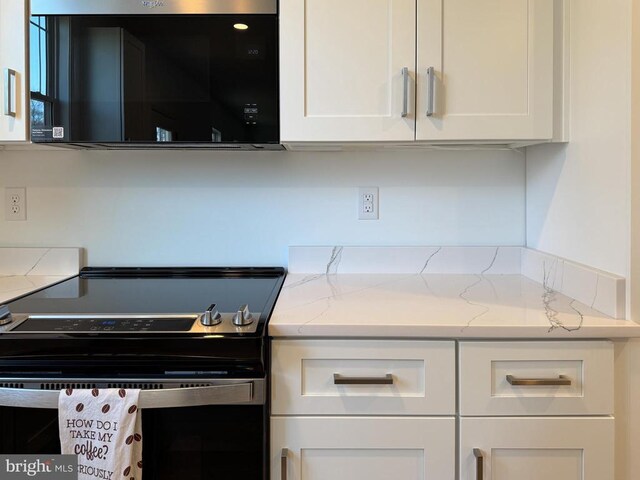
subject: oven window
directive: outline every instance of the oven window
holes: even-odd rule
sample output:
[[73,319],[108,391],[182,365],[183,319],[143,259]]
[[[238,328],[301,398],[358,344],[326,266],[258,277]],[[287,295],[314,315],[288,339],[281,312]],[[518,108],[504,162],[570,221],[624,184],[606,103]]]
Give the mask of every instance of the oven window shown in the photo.
[[143,412],[144,451],[143,456],[145,480],[205,479],[228,480],[260,480],[264,479],[263,462],[264,457],[263,446],[264,437],[263,414],[263,406],[214,406],[166,410],[150,410]]
[[57,411],[40,409],[5,407],[0,407],[0,454],[60,454],[60,443],[59,439]]
[[[148,410],[142,411],[143,431],[143,480],[174,480],[179,478],[186,480],[266,480],[265,451],[266,446],[264,405],[248,406],[219,406]],[[0,454],[53,454],[60,453],[57,410],[26,409],[2,407],[0,411]]]

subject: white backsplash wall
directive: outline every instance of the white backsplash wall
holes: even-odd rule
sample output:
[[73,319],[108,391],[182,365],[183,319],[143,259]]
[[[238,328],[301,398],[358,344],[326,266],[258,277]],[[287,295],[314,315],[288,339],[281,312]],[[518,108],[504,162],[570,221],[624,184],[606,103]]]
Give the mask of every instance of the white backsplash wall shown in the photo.
[[[632,0],[612,0],[605,2],[571,0],[570,51],[570,140],[568,145],[544,145],[527,148],[527,246],[629,278],[630,222],[630,118],[631,48],[630,37]],[[605,72],[602,76],[593,72]],[[597,92],[608,92],[604,96]]]
[[[525,240],[525,167],[523,154],[510,151],[435,151],[310,153],[296,152],[223,153],[218,152],[90,152],[58,150],[52,151],[0,151],[0,186],[27,186],[27,222],[7,222],[0,218],[0,246],[70,246],[86,248],[88,265],[287,265],[288,245],[523,245]],[[357,221],[357,186],[378,186],[380,190],[380,221]]]

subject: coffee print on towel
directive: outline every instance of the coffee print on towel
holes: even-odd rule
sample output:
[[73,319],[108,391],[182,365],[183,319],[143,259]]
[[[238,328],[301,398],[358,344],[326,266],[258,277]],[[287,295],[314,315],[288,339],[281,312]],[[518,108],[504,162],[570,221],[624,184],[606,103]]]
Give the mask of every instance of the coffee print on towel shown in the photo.
[[142,480],[142,449],[143,437],[141,427],[141,415],[138,405],[140,390],[104,389],[76,390],[70,388],[60,392],[59,401],[59,422],[62,450],[63,454],[73,454],[78,456],[78,480],[112,479]]

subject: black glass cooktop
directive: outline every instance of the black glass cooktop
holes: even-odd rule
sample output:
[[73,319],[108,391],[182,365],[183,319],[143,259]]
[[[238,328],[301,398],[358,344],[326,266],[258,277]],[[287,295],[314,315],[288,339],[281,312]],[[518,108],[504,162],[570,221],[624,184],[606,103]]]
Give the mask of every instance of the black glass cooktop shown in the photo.
[[24,297],[8,304],[12,316],[29,315],[28,319],[14,328],[15,332],[43,331],[122,332],[144,331],[153,332],[187,332],[207,309],[213,305],[221,313],[235,313],[246,304],[255,317],[256,322],[265,321],[272,309],[284,278],[284,270],[280,268],[202,268],[180,269],[138,268],[86,268],[78,276]]
[[[252,378],[265,373],[266,327],[285,277],[283,268],[86,268],[78,276],[8,303],[11,320],[0,327],[0,376],[23,376],[36,371],[50,376],[64,378],[81,375],[135,376],[142,378],[149,376],[166,376],[168,372],[180,372],[180,376],[230,376],[237,378]],[[236,326],[231,319],[246,304],[253,316],[250,326]],[[205,326],[203,313],[214,303],[222,320],[215,326]]]

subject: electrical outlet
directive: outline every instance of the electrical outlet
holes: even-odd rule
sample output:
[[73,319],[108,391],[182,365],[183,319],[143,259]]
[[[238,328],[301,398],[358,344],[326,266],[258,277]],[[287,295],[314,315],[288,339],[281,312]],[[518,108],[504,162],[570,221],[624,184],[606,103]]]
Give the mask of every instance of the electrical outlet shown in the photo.
[[5,220],[10,221],[26,221],[26,188],[5,188]]
[[358,214],[358,219],[363,220],[375,220],[379,219],[379,200],[378,187],[359,187]]

